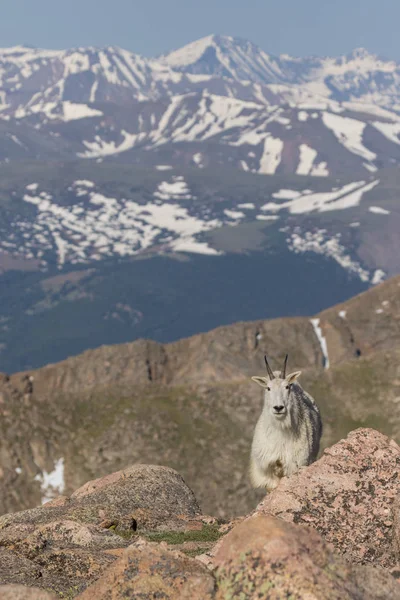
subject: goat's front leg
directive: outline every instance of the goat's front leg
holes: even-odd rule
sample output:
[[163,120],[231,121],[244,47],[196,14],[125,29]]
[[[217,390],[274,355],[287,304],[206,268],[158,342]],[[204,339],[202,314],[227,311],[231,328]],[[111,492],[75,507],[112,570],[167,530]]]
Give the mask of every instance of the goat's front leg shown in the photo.
[[266,469],[261,468],[259,464],[252,458],[250,465],[250,479],[252,484],[254,488],[265,488],[267,492],[276,488],[280,480],[280,478],[275,474],[274,469],[269,467]]

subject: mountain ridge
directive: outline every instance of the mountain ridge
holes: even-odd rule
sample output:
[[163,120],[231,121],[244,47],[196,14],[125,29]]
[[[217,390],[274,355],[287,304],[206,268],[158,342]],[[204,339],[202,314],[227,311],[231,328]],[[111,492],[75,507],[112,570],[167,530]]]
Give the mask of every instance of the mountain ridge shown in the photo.
[[[395,277],[341,304],[310,318],[288,318],[234,324],[166,345],[147,340],[112,347],[103,346],[57,364],[0,378],[1,477],[0,512],[6,512],[40,503],[42,495],[55,493],[46,483],[55,469],[61,470],[65,494],[91,478],[101,476],[135,462],[162,463],[175,468],[178,463],[186,480],[193,487],[205,509],[220,515],[239,514],[257,498],[249,489],[246,472],[252,432],[261,408],[261,394],[249,377],[264,373],[263,355],[267,352],[272,364],[279,366],[288,351],[290,368],[302,370],[301,382],[321,408],[324,425],[323,447],[332,444],[357,426],[374,427],[399,440],[400,422],[396,409],[399,392],[400,278]],[[215,468],[210,476],[209,466],[212,455]]]

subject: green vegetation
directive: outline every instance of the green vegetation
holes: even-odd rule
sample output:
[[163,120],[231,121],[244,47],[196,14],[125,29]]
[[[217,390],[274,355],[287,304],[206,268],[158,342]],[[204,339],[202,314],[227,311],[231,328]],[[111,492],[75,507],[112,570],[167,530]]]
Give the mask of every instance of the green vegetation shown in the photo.
[[56,593],[61,599],[66,600],[73,600],[79,592],[80,590],[78,586],[72,586],[67,590],[63,592],[64,591],[58,591],[54,589],[48,589],[48,591],[52,593]]
[[219,532],[218,526],[210,525],[203,525],[202,530],[176,531],[157,532],[155,533],[146,534],[143,536],[150,541],[155,542],[159,542],[164,541],[171,545],[182,544],[186,542],[216,542],[223,534]]

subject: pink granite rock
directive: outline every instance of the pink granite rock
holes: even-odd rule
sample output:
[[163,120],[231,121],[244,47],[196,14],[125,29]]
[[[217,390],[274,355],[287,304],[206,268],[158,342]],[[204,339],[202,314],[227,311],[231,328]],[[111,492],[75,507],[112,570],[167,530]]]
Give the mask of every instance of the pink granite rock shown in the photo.
[[276,490],[266,496],[257,508],[256,514],[270,514],[295,523],[306,524],[319,531],[325,539],[333,544],[337,551],[346,556],[352,563],[371,564],[394,568],[399,562],[399,526],[395,524],[395,498],[400,495],[400,447],[392,440],[378,432],[370,429],[359,429],[350,433],[347,438],[326,449],[321,459],[292,477],[283,479]]
[[270,516],[256,515],[245,520],[234,528],[221,540],[213,559],[214,572],[217,583],[216,600],[261,598],[271,600],[280,600],[284,598],[296,600],[400,600],[400,584],[383,569],[367,566],[351,565],[334,551],[321,535],[309,528],[294,525]]

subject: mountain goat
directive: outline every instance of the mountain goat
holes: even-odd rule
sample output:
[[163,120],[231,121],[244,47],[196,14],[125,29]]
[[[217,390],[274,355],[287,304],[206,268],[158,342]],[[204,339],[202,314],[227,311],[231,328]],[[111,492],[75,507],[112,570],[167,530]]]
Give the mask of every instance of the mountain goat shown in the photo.
[[322,423],[319,410],[313,399],[296,381],[302,371],[294,372],[286,376],[286,368],[288,355],[286,355],[282,371],[273,373],[265,356],[268,377],[251,377],[255,382],[265,389],[263,409],[255,428],[251,449],[250,470],[250,478],[254,488],[265,488],[269,492],[276,487],[282,477],[291,475],[301,467],[308,465],[315,461],[318,454],[322,429]]

